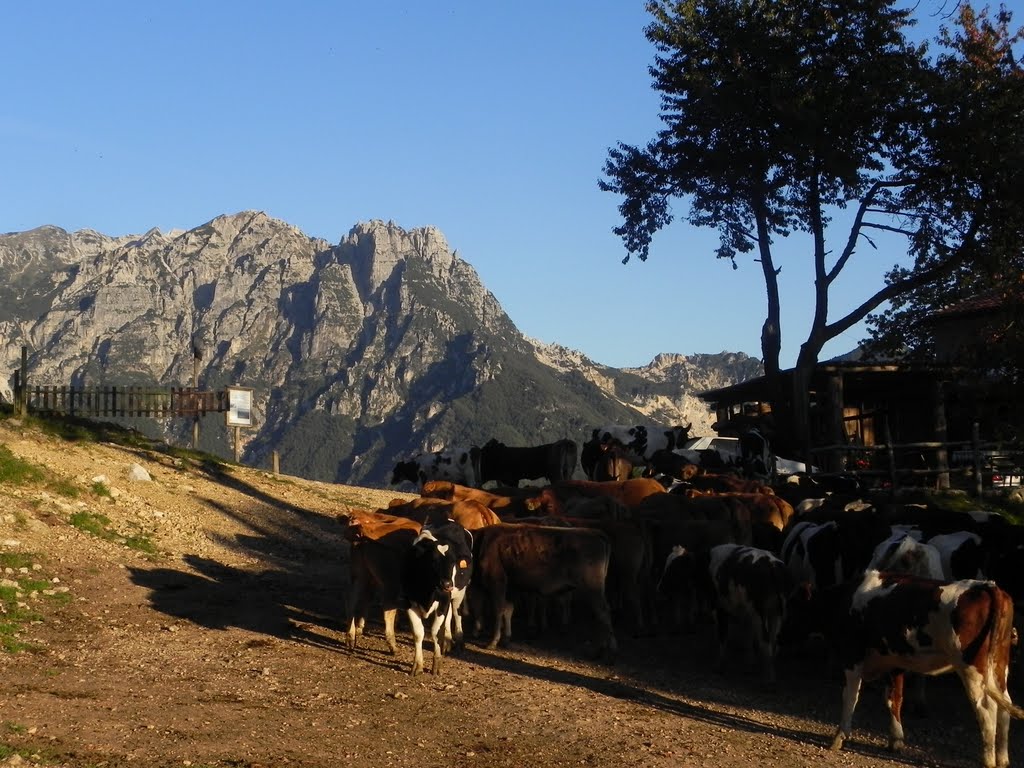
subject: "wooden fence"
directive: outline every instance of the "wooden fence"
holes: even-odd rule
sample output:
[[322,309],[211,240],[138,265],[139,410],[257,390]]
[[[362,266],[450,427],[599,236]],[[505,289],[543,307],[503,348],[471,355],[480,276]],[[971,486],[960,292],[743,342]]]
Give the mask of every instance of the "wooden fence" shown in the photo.
[[16,387],[15,403],[20,404],[22,413],[65,415],[88,417],[149,417],[154,418],[204,415],[208,413],[220,413],[228,410],[227,391],[199,391],[195,389],[178,387],[162,388],[111,385],[100,387],[42,386]]
[[[872,456],[871,468],[819,473],[818,476],[853,476],[886,480],[892,489],[933,478],[937,487],[949,488],[951,476],[963,476],[969,479],[975,495],[980,496],[986,483],[995,487],[1002,486],[1021,485],[1024,473],[1024,445],[1008,441],[981,441],[978,424],[974,424],[971,441],[927,441],[897,444],[893,441],[886,424],[886,443],[871,446],[851,445],[831,445],[812,448],[812,453],[817,455],[836,453],[850,456]],[[928,466],[907,466],[906,458],[909,452],[916,452]],[[926,452],[932,456],[931,460],[925,457]]]

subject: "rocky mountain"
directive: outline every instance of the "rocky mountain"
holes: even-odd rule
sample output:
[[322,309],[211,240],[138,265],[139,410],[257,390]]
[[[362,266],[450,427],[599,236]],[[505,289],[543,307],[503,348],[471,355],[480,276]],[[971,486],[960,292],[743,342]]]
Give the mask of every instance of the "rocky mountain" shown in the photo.
[[[450,249],[442,233],[431,226],[407,231],[391,222],[373,221],[356,225],[337,245],[308,236],[289,224],[252,211],[222,216],[190,231],[111,237],[88,230],[69,233],[54,226],[0,236],[0,333],[8,372],[19,366],[22,344],[29,348],[29,379],[36,384],[189,386],[196,375],[200,389],[220,389],[229,384],[253,387],[257,428],[244,431],[243,462],[266,466],[273,450],[280,452],[282,471],[315,479],[367,485],[386,485],[395,461],[419,451],[498,438],[510,444],[535,444],[567,436],[580,441],[598,424],[649,421],[667,424],[693,422],[696,433],[709,433],[713,416],[694,393],[760,374],[760,362],[738,352],[709,355],[660,355],[643,368],[617,369],[596,364],[577,351],[524,338],[473,269]],[[207,416],[201,431],[203,449],[230,455],[223,416]],[[187,418],[142,426],[185,443],[191,428]],[[0,389],[9,399],[12,379],[5,380]]]

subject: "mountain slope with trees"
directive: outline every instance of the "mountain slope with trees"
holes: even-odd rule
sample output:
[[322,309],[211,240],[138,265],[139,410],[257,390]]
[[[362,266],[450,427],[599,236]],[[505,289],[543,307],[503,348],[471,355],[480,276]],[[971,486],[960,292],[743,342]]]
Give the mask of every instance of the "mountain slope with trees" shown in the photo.
[[[218,390],[230,384],[254,388],[255,429],[243,431],[243,462],[268,467],[272,451],[279,451],[282,471],[314,479],[385,486],[396,460],[417,452],[496,439],[512,444],[533,444],[568,437],[582,442],[591,428],[607,423],[693,423],[696,433],[709,433],[713,416],[693,394],[760,374],[760,361],[742,354],[662,355],[643,368],[621,370],[600,365],[576,352],[524,338],[469,263],[454,253],[436,227],[405,230],[389,221],[359,223],[336,245],[309,237],[296,228],[256,211],[221,216],[190,231],[112,238],[89,231],[71,233],[52,227],[0,236],[0,327],[9,372],[18,368],[22,344],[29,348],[29,379],[36,384],[189,386],[195,377],[201,390]],[[202,424],[200,449],[231,455],[222,415],[209,415]],[[192,428],[187,418],[141,425],[178,442],[187,442]]]

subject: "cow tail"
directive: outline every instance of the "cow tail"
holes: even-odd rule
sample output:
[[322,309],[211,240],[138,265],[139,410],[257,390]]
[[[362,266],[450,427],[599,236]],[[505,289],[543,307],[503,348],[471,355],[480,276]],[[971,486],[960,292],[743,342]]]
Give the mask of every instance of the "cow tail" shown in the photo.
[[[1009,643],[1014,635],[1013,620],[1013,604],[1008,595],[998,588],[994,582],[989,582],[988,585],[993,604],[993,609],[990,615],[988,630],[989,637],[993,640],[999,640],[1003,638]],[[1019,719],[1024,719],[1024,709],[1012,703],[1005,689],[1000,690],[994,683],[994,677],[993,660],[990,659],[988,667],[984,676],[984,685],[986,692],[997,704],[1000,708],[1006,711],[1013,717]],[[1005,662],[1009,663],[1009,653]]]

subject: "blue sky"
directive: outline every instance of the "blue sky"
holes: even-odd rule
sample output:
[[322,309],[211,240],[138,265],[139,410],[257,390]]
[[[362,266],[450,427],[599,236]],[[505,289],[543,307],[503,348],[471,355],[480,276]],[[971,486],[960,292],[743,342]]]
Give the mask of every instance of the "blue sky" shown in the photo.
[[[656,237],[649,261],[621,264],[625,249],[610,229],[618,223],[617,198],[596,188],[608,149],[618,141],[642,145],[658,131],[658,100],[647,71],[654,52],[642,33],[648,18],[641,1],[524,0],[514,3],[446,2],[184,2],[173,3],[101,2],[15,3],[6,8],[0,65],[6,74],[0,120],[0,232],[20,231],[46,224],[116,235],[195,227],[221,214],[256,209],[336,243],[356,222],[384,218],[406,228],[434,225],[474,268],[524,334],[580,350],[595,361],[614,366],[643,366],[659,353],[745,352],[758,358],[766,300],[758,265],[745,260],[736,271],[713,258],[716,234],[677,223]],[[805,242],[779,244],[783,314],[783,365],[793,364],[810,322],[810,263]],[[900,253],[863,251],[834,289],[834,314],[854,306],[875,290]],[[859,327],[825,347],[824,357],[849,351],[864,334]]]

